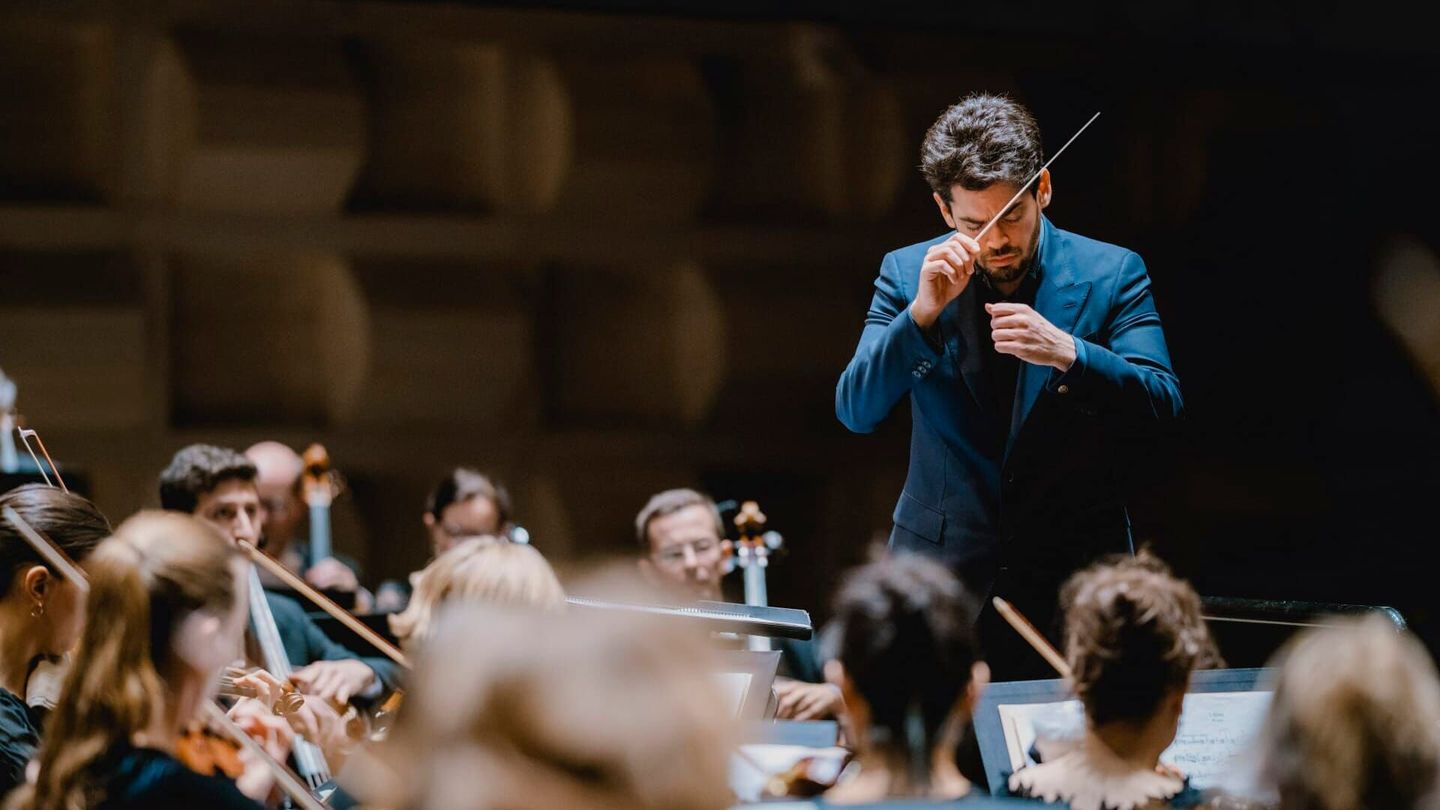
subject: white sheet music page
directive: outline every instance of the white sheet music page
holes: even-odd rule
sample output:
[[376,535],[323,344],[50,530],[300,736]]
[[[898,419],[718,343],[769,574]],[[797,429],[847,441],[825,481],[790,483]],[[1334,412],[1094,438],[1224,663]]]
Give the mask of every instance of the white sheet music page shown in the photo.
[[[1175,741],[1161,756],[1162,761],[1173,765],[1189,776],[1194,787],[1202,789],[1212,786],[1233,759],[1247,751],[1258,734],[1273,696],[1267,691],[1242,692],[1192,693],[1186,695],[1183,712]],[[998,706],[1013,770],[1023,766],[1036,764],[1031,754],[1038,738],[1042,756],[1056,756],[1080,740],[1085,725],[1079,701],[1071,701],[1031,704],[1005,704]]]

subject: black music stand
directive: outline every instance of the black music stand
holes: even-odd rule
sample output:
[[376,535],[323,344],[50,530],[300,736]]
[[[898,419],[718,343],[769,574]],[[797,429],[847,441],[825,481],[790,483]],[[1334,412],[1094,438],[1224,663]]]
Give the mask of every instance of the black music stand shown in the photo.
[[1407,623],[1399,611],[1392,607],[1281,600],[1263,600],[1202,596],[1204,619],[1222,655],[1231,667],[1263,667],[1289,638],[1304,629],[1327,625],[1339,617],[1380,616],[1400,631],[1407,629]]
[[[995,683],[986,689],[976,709],[973,722],[987,779],[993,793],[998,795],[1006,783],[1006,778],[1011,769],[1009,747],[999,708],[1003,705],[1054,703],[1075,699],[1063,680],[1042,680]],[[1189,693],[1253,692],[1269,690],[1262,669],[1219,669],[1195,671],[1192,675]]]
[[567,603],[571,609],[615,611],[672,620],[699,627],[709,632],[726,633],[807,640],[813,636],[813,624],[807,611],[797,609],[756,606],[733,603],[701,601],[686,605],[669,605],[611,602],[579,597],[568,597]]

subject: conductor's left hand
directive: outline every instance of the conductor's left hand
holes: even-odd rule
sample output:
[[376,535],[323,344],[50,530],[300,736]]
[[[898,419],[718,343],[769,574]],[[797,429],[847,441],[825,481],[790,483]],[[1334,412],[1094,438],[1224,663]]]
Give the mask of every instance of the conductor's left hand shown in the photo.
[[1077,351],[1074,337],[1056,327],[1028,305],[1014,303],[985,304],[985,308],[991,317],[992,338],[997,352],[1014,356],[1028,363],[1057,368],[1063,372],[1069,370],[1075,361]]

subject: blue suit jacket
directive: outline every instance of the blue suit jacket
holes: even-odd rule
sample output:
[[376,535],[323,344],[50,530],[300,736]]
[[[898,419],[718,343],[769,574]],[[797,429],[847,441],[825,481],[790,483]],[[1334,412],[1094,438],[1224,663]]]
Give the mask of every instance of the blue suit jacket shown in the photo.
[[[1077,338],[1077,360],[1068,372],[1022,362],[1012,414],[995,415],[981,356],[990,335],[988,318],[977,311],[975,281],[937,318],[935,346],[908,315],[925,252],[950,234],[892,252],[884,258],[859,346],[837,385],[836,415],[853,432],[871,432],[908,393],[913,416],[909,472],[893,516],[892,547],[932,554],[948,560],[980,595],[988,594],[1002,569],[1052,583],[1100,554],[1132,548],[1123,491],[1127,457],[1162,425],[1179,417],[1183,407],[1144,265],[1136,253],[1058,229],[1042,220],[1035,310],[1049,321]],[[1009,423],[1008,441],[999,449],[997,418]]]

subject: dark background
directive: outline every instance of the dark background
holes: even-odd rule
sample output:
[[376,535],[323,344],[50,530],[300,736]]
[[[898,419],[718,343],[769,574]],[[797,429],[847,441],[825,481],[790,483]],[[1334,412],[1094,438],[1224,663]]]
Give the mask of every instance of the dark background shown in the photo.
[[[1440,637],[1430,566],[1440,479],[1439,365],[1439,262],[1414,270],[1408,328],[1377,304],[1377,279],[1397,243],[1434,249],[1436,53],[1429,22],[1400,4],[892,3],[555,2],[542,4],[221,3],[19,3],[6,8],[0,67],[12,88],[0,95],[0,365],[21,384],[21,409],[60,454],[90,472],[97,500],[116,518],[146,503],[163,460],[186,441],[324,440],[353,484],[337,544],[361,557],[375,577],[400,575],[424,562],[418,502],[447,463],[477,463],[509,480],[538,545],[564,564],[630,550],[629,519],[653,490],[699,484],[721,498],[758,498],[790,549],[772,568],[771,601],[822,613],[839,575],[884,531],[903,477],[908,427],[902,414],[874,436],[849,436],[833,417],[833,386],[856,340],[882,253],[937,234],[941,225],[914,163],[925,126],[967,90],[1008,91],[1033,109],[1053,150],[1097,109],[1104,115],[1054,167],[1056,225],[1134,249],[1146,259],[1189,414],[1180,436],[1143,473],[1132,516],[1138,532],[1206,594],[1396,605],[1435,649]],[[502,194],[456,192],[437,153],[462,154],[448,109],[490,92],[458,93],[445,65],[395,74],[393,52],[415,63],[469,43],[556,62],[573,104],[573,159],[548,199],[522,205]],[[340,179],[334,204],[247,203],[244,191],[185,193],[135,167],[188,102],[139,113],[153,89],[145,67],[157,41],[175,43],[200,90],[199,131],[180,169],[240,141],[259,161],[219,176],[266,174],[299,192]],[[368,341],[358,405],[336,406],[306,369],[355,356],[295,326],[312,317],[288,263],[319,254],[355,285]],[[358,134],[315,135],[307,124],[256,133],[206,107],[204,88],[240,85],[283,96],[315,82],[347,101]],[[285,138],[320,165],[334,144],[357,165],[296,184]],[[810,133],[839,133],[835,159],[801,171]],[[589,90],[595,63],[624,68]],[[267,324],[292,329],[254,349]],[[316,80],[313,53],[340,78]],[[890,106],[855,101],[877,91]],[[448,324],[484,324],[460,336]]]

